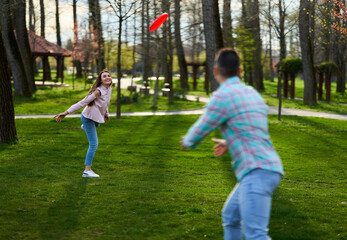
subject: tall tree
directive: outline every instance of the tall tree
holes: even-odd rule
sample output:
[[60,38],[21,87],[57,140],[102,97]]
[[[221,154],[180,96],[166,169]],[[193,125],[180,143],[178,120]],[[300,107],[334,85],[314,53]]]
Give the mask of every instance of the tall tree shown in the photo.
[[163,36],[162,41],[163,51],[163,64],[164,70],[165,82],[169,84],[170,91],[169,93],[168,100],[169,104],[173,103],[174,98],[173,77],[173,72],[172,74],[173,66],[173,53],[171,24],[170,9],[171,1],[169,0],[162,0],[162,10],[163,12],[167,12],[169,14],[169,18],[167,20],[167,24],[164,24],[163,29]]
[[[0,34],[0,63],[1,61],[0,68],[0,143],[9,142],[13,142],[17,141],[17,136],[15,124],[15,119],[13,102],[12,91],[10,76],[8,72],[8,64],[5,52],[5,48],[2,36],[2,34]],[[2,3],[0,3],[0,6],[3,12],[4,8]],[[1,20],[0,23],[0,32],[2,32],[1,25]]]
[[[274,72],[273,63],[272,46],[272,22],[270,18],[268,18],[268,22],[269,40],[269,56],[270,78],[271,82],[274,82]],[[271,0],[269,0],[268,3],[268,13],[271,14],[272,14],[272,5]]]
[[34,7],[33,0],[29,0],[29,30],[35,32],[36,28],[36,24],[35,9]]
[[332,60],[337,64],[340,70],[340,74],[337,76],[336,83],[337,83],[336,92],[340,92],[340,93],[344,94],[346,87],[346,67],[347,55],[346,57],[347,33],[343,35],[343,30],[347,31],[346,30],[347,20],[347,9],[345,0],[336,1],[333,10],[333,18],[334,16],[333,23],[334,28],[333,35],[333,47],[334,45],[333,51],[334,55]]
[[234,47],[233,41],[233,37],[232,32],[233,31],[232,27],[231,8],[231,0],[224,0],[223,3],[223,37],[224,47]]
[[136,12],[134,8],[135,4],[135,1],[125,2],[114,0],[111,3],[111,0],[106,0],[109,4],[118,18],[118,42],[117,47],[118,51],[117,58],[117,116],[116,116],[118,120],[121,116],[121,79],[122,75],[121,58],[122,32],[122,27],[124,23],[132,14]]
[[214,91],[217,89],[218,85],[213,75],[213,70],[215,54],[216,54],[217,50],[223,47],[223,39],[221,35],[221,31],[219,16],[219,11],[215,12],[218,8],[218,1],[206,0],[202,0],[203,12],[204,34],[205,34],[206,50],[207,73],[206,73],[209,77],[211,84],[211,90]]
[[253,76],[254,76],[253,72],[255,45],[255,41],[252,30],[251,19],[254,17],[250,15],[250,0],[242,0],[241,3],[242,8],[241,9],[241,13],[240,26],[236,29],[238,36],[236,40],[237,42],[237,46],[241,49],[242,57],[242,61],[244,73],[244,81],[250,85],[254,85]]
[[[156,78],[154,88],[154,90],[152,102],[152,108],[156,108],[157,106],[157,99],[159,91],[159,80],[161,69],[161,52],[162,52],[161,48],[162,44],[161,43],[159,34],[159,30],[158,30],[154,32],[155,34],[156,54],[156,65],[157,63]],[[156,0],[153,0],[154,16],[157,16],[158,12],[158,5]]]
[[311,32],[313,29],[310,21],[313,21],[312,16],[313,7],[310,0],[300,0],[299,23],[299,31],[300,35],[301,49],[303,64],[304,90],[304,103],[311,106],[317,103],[316,94],[316,83],[314,67],[313,54],[313,48]]
[[187,65],[185,57],[185,55],[181,38],[181,33],[180,31],[181,27],[180,23],[181,15],[181,8],[180,6],[181,0],[175,0],[175,42],[179,65],[180,71],[180,76],[181,88],[184,89],[188,90],[189,87],[188,82],[188,76]]
[[9,0],[3,0],[2,3],[3,4],[1,10],[2,35],[6,51],[7,59],[10,67],[14,82],[14,86],[15,90],[14,94],[20,96],[31,97],[31,93],[28,84],[25,70],[21,55],[14,33],[14,29],[11,17],[11,5],[14,3],[10,3]]
[[74,35],[73,46],[74,58],[73,62],[74,66],[76,69],[76,75],[78,78],[82,78],[82,67],[81,62],[79,56],[76,56],[76,48],[80,47],[79,46],[78,30],[77,11],[77,0],[73,0],[73,14],[74,30],[73,28]]
[[264,90],[263,76],[262,61],[262,43],[260,33],[259,2],[259,0],[253,0],[251,4],[250,10],[251,17],[252,15],[251,22],[252,30],[254,38],[254,42],[255,46],[254,47],[255,51],[254,52],[253,77],[256,87],[258,91]]
[[45,38],[45,11],[44,0],[40,0],[40,20],[41,24],[40,26],[41,32],[41,36]]
[[[56,29],[57,45],[61,46],[62,45],[61,40],[60,21],[59,4],[59,0],[55,0],[56,6]],[[56,78],[58,82],[58,78],[61,78],[63,82],[63,76],[64,62],[64,58],[62,57],[57,57],[57,73]]]
[[16,37],[19,48],[24,66],[27,80],[29,88],[32,93],[36,91],[35,81],[34,76],[34,63],[33,65],[34,60],[32,55],[28,38],[28,34],[26,26],[26,1],[19,1],[14,5],[12,5],[12,12],[15,17],[13,17],[13,21],[15,26],[16,33]]
[[149,36],[150,36],[149,29],[149,0],[142,0],[141,3],[142,3],[141,14],[141,41],[142,49],[141,54],[142,52],[143,66],[143,81],[147,86],[148,84],[148,80],[151,68],[151,60],[149,54],[150,49],[150,45]]
[[[51,76],[50,64],[49,63],[48,58],[49,57],[45,56],[43,58],[42,56],[43,68],[43,75],[44,81],[46,80],[50,80],[52,79]],[[40,13],[41,31],[41,35],[44,39],[45,37],[45,9],[44,0],[40,0]]]
[[59,0],[55,0],[56,8],[56,33],[57,41],[57,45],[62,46],[61,39],[60,25],[60,21],[59,6]]
[[89,22],[90,26],[90,30],[93,34],[94,38],[98,45],[97,60],[96,58],[97,70],[98,72],[102,71],[105,67],[104,50],[104,43],[102,27],[101,18],[101,13],[99,0],[88,0],[89,5],[90,17]]

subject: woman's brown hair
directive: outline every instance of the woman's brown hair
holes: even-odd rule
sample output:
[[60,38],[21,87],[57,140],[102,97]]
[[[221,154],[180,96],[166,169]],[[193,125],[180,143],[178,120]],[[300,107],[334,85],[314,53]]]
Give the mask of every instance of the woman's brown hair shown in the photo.
[[[102,83],[101,77],[104,72],[111,73],[106,69],[102,70],[98,75],[98,77],[93,85],[90,90],[88,94],[89,95],[93,93],[94,93],[94,92]],[[94,100],[88,104],[88,106],[92,106],[94,104]],[[112,83],[112,81],[110,85],[111,87]]]

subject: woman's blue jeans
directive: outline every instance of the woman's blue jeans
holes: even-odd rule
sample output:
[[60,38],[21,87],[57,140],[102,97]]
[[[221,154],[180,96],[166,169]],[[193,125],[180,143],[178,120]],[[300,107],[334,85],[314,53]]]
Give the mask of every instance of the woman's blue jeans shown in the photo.
[[240,182],[236,185],[226,201],[222,212],[222,216],[224,231],[224,240],[242,240],[243,234],[244,234],[246,240],[267,240],[271,239],[268,235],[268,227],[270,216],[271,208],[272,194],[279,184],[281,180],[281,175],[278,173],[261,169],[255,169],[243,177]]
[[81,114],[81,120],[89,142],[89,147],[85,160],[85,165],[91,166],[96,150],[98,146],[98,140],[96,128],[97,127],[99,126],[99,123],[93,121],[93,120],[86,118]]

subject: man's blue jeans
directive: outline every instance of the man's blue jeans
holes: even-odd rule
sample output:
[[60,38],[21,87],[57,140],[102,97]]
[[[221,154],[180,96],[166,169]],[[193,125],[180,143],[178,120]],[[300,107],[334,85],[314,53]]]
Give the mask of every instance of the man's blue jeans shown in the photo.
[[247,240],[267,240],[271,239],[268,235],[268,226],[270,217],[272,194],[279,184],[281,180],[281,175],[278,173],[261,169],[255,169],[243,177],[239,183],[235,187],[229,196],[222,211],[222,216],[224,231],[224,240],[242,240],[243,233]]
[[89,147],[85,160],[85,165],[91,166],[96,150],[98,146],[98,140],[96,128],[97,127],[99,126],[99,123],[93,121],[93,120],[86,118],[81,114],[81,120],[89,142]]

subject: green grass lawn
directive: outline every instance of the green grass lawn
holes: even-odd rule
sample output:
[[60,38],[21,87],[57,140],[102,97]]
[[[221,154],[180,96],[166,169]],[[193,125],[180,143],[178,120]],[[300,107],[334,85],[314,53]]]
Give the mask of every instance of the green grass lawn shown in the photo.
[[[76,79],[73,83],[71,75],[65,74],[65,78],[64,82],[71,86],[67,88],[60,88],[40,87],[37,92],[33,95],[33,98],[14,97],[14,102],[15,112],[17,115],[30,114],[54,114],[65,111],[73,104],[85,97],[91,85],[89,84],[85,85],[84,79]],[[190,102],[182,99],[176,98],[173,104],[168,104],[168,99],[164,97],[159,97],[157,108],[152,109],[152,97],[145,97],[140,95],[137,103],[126,104],[122,103],[122,112],[134,112],[151,111],[155,110],[159,111],[176,110],[194,109],[203,107],[206,104],[197,102]],[[317,105],[310,107],[304,104],[302,100],[283,99],[282,107],[342,114],[347,114],[347,105],[337,104],[337,102],[347,104],[347,95],[342,96],[341,94],[335,93],[336,83],[332,83],[332,102],[328,103],[324,101],[318,102]],[[265,87],[265,91],[261,93],[268,105],[273,106],[278,106],[278,100],[275,96],[277,91],[277,78],[274,82],[264,81]],[[192,90],[192,78],[189,79],[190,89],[186,94],[209,97],[204,90],[204,82],[202,78],[198,79],[197,90]],[[304,87],[303,80],[296,78],[296,97],[302,98]],[[112,95],[111,103],[109,108],[110,112],[116,112],[116,90],[114,87]],[[179,79],[174,79],[174,87],[176,95],[181,93],[180,84]],[[128,96],[131,94],[126,90],[122,90],[123,96]],[[153,90],[155,81],[149,81]],[[160,89],[164,84],[164,80],[160,80]],[[35,78],[39,81],[42,77],[41,74]],[[52,78],[55,79],[55,74],[53,71]],[[141,80],[136,83],[141,83]]]
[[[347,105],[342,105],[347,103],[347,93],[343,96],[339,93],[335,92],[336,87],[336,83],[332,83],[332,87],[331,102],[329,103],[325,101],[320,101],[314,106],[310,107],[304,104],[303,100],[293,99],[282,99],[282,107],[299,109],[317,111],[334,113],[343,114],[347,114]],[[271,82],[267,80],[264,81],[265,91],[261,92],[261,96],[262,95],[266,103],[270,106],[278,106],[277,89],[277,78],[275,78],[275,82]],[[203,79],[198,79],[197,91],[192,89],[192,79],[190,79],[190,90],[185,94],[190,94],[199,96],[208,97],[208,96],[205,92]],[[298,78],[296,80],[296,98],[303,98],[304,94],[304,83],[302,79]],[[179,90],[180,86],[179,80],[176,79],[174,82],[177,90]],[[326,97],[324,95],[323,99]],[[344,104],[337,104],[342,103]]]
[[[217,158],[213,156],[210,138],[218,135],[214,132],[196,150],[184,152],[180,148],[179,139],[199,116],[155,116],[151,117],[125,117],[120,120],[114,119],[98,128],[99,146],[94,159],[94,171],[102,176],[98,179],[82,179],[83,165],[88,143],[84,132],[80,128],[80,118],[65,118],[61,124],[45,119],[16,119],[19,143],[14,145],[0,144],[0,193],[0,239],[142,239],[222,239],[222,230],[220,212],[224,202],[235,183],[228,156]],[[286,173],[280,186],[274,195],[270,234],[276,240],[293,239],[310,240],[347,239],[346,228],[346,164],[347,148],[346,144],[347,124],[343,121],[313,118],[283,117],[283,122],[278,122],[275,116],[270,116],[270,131],[274,144],[284,163]]]
[[[64,82],[70,85],[70,87],[39,87],[37,91],[34,93],[32,98],[21,97],[17,96],[14,97],[14,106],[16,115],[33,114],[54,114],[66,111],[69,107],[82,99],[87,95],[91,85],[89,84],[85,85],[83,79],[78,79],[74,81],[74,89],[72,89],[72,76],[68,75],[67,76]],[[152,96],[146,97],[143,95],[139,95],[138,101],[131,103],[122,103],[121,112],[136,112],[151,111],[155,110],[160,111],[174,110],[197,109],[205,106],[205,103],[199,102],[191,102],[183,99],[175,98],[173,104],[168,104],[168,98],[166,97],[158,96],[156,108],[152,108],[152,102],[153,98]],[[111,112],[116,112],[117,89],[113,88],[109,110]],[[131,97],[130,92],[126,90],[122,90],[122,95]],[[37,79],[40,79],[40,75]]]

